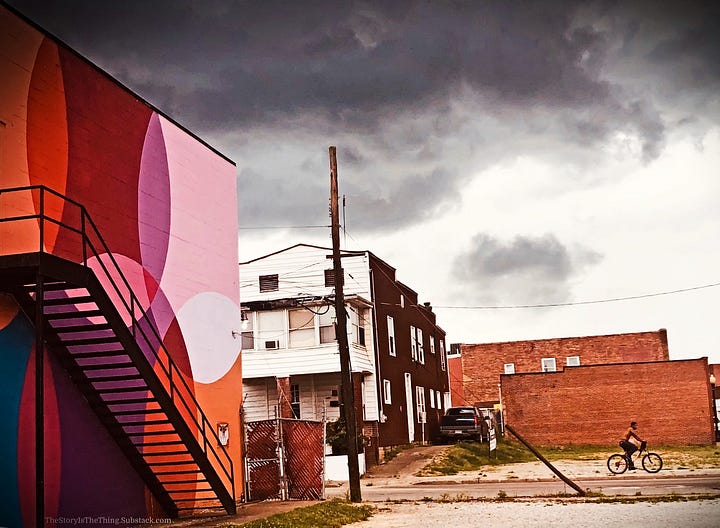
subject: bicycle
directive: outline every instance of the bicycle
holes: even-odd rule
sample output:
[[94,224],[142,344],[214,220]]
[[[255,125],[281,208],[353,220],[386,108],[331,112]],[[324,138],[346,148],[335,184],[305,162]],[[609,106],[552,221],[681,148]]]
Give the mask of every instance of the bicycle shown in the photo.
[[649,473],[657,473],[663,468],[663,461],[660,455],[656,453],[647,451],[647,442],[642,442],[640,448],[628,459],[625,453],[621,454],[614,454],[609,457],[607,461],[607,466],[610,472],[614,474],[622,474],[628,469],[630,460],[636,462],[641,458],[641,464],[643,469]]

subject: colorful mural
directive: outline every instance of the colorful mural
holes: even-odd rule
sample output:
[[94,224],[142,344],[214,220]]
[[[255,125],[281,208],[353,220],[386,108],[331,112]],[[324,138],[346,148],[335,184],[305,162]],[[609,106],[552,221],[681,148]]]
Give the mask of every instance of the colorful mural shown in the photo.
[[[241,482],[239,407],[241,395],[240,343],[231,332],[240,328],[237,256],[237,205],[235,165],[72,51],[5,7],[0,9],[0,189],[42,184],[85,206],[145,310],[177,364],[181,367],[211,422],[228,423],[236,481]],[[152,515],[154,507],[141,481],[59,365],[48,353],[46,373],[46,488],[46,516],[104,515],[110,517]],[[3,417],[0,450],[0,525],[17,526],[34,522],[34,329],[10,295],[0,295],[0,405]],[[39,250],[38,224],[27,222],[21,225],[0,225],[0,255]],[[65,230],[46,230],[43,250],[79,262],[83,259],[76,242]],[[30,193],[0,199],[0,216],[7,211],[34,211],[37,206]],[[71,224],[77,211],[60,201],[52,201],[53,214]],[[98,259],[89,259],[87,265],[97,267]]]

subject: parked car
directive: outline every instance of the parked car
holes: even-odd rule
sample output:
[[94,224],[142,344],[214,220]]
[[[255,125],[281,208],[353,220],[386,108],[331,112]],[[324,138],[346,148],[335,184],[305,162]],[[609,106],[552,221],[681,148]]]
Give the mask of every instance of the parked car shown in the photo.
[[478,409],[472,406],[465,406],[461,407],[453,407],[449,408],[441,419],[440,432],[440,436],[441,440],[473,439],[481,442],[484,433],[484,429],[487,427],[484,418]]

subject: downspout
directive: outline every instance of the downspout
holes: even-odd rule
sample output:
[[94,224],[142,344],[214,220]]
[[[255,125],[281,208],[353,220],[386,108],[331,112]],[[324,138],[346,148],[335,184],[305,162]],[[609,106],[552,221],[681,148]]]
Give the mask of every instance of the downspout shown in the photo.
[[376,379],[376,387],[378,398],[379,411],[380,413],[378,419],[379,423],[384,423],[383,419],[384,413],[384,396],[382,392],[383,391],[379,352],[378,331],[376,300],[374,277],[373,270],[370,266],[370,281],[373,311],[373,323],[374,327],[373,338],[376,366],[376,370],[377,374]]

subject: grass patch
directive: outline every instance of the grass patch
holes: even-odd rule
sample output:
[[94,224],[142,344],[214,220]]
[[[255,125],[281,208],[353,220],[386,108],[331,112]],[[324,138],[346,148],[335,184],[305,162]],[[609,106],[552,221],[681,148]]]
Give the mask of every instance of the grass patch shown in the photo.
[[229,528],[338,528],[343,526],[368,519],[375,511],[372,506],[352,503],[339,499],[332,500],[274,515],[263,519],[259,519],[239,525],[235,524],[225,525]]
[[[442,456],[435,458],[415,475],[419,476],[455,475],[464,471],[477,471],[484,467],[536,461],[537,459],[522,443],[508,439],[499,440],[493,457],[489,455],[488,443],[461,442],[449,447]],[[659,453],[664,461],[664,469],[697,469],[720,468],[720,449],[715,446],[651,446],[651,451]],[[610,454],[622,452],[619,447],[605,446],[570,445],[572,446],[535,446],[549,461],[564,460],[575,461],[596,461],[604,464]]]
[[519,442],[506,440],[498,442],[497,448],[491,457],[487,443],[482,444],[474,442],[461,442],[452,446],[441,456],[433,460],[419,472],[417,476],[453,475],[459,472],[476,470],[486,465],[499,465],[535,461],[535,457]]

